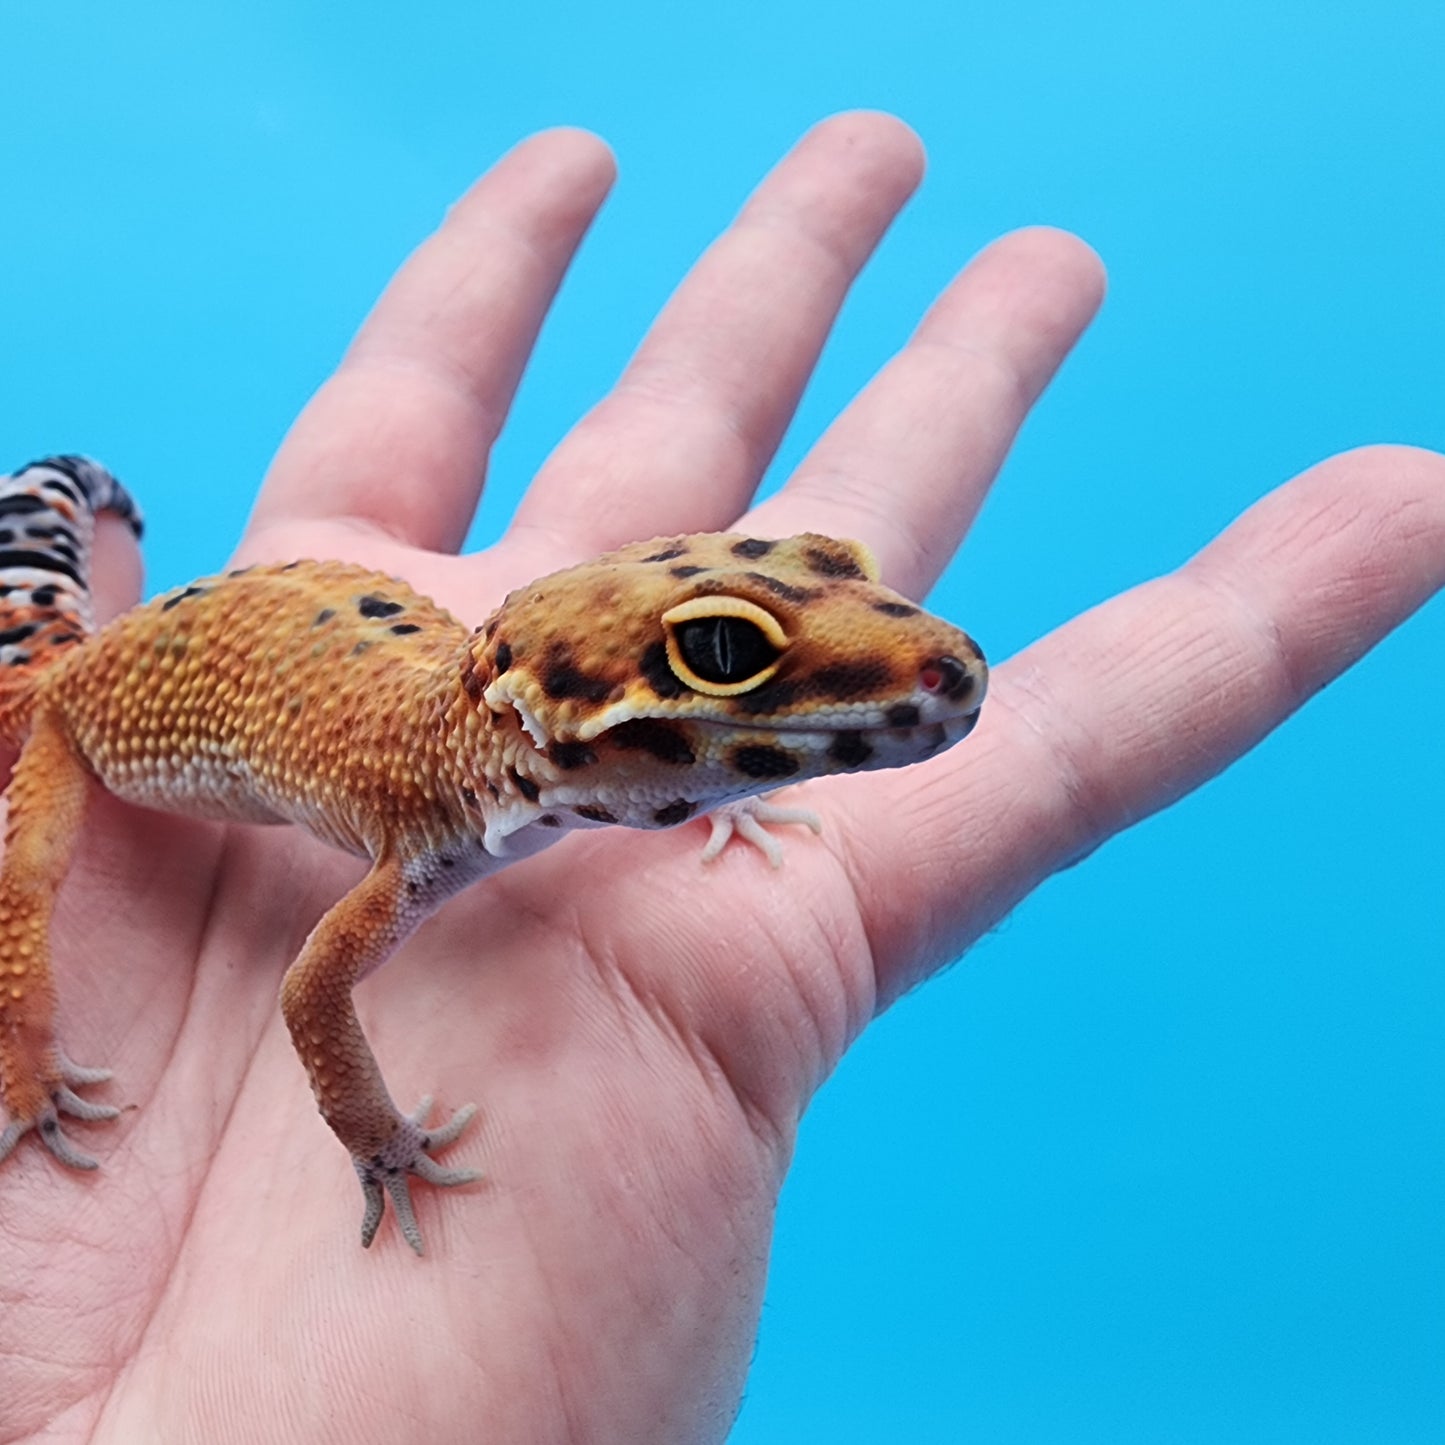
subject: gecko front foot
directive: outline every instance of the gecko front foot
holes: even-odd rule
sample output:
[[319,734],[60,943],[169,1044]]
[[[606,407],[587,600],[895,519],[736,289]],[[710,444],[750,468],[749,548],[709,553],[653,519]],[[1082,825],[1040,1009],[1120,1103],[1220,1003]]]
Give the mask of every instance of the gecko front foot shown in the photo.
[[384,1213],[385,1199],[389,1194],[400,1227],[407,1242],[419,1256],[425,1251],[410,1196],[408,1174],[413,1174],[431,1184],[446,1187],[475,1182],[483,1176],[478,1170],[444,1168],[429,1157],[429,1151],[452,1143],[461,1134],[477,1111],[474,1105],[463,1106],[443,1127],[429,1130],[422,1125],[432,1106],[431,1096],[424,1098],[412,1115],[402,1117],[393,1136],[383,1148],[369,1158],[352,1157],[353,1164],[361,1183],[365,1201],[361,1237],[364,1248],[371,1245]]
[[701,861],[705,863],[715,860],[735,835],[763,853],[772,868],[780,868],[784,860],[781,843],[766,830],[765,824],[795,824],[807,827],[816,835],[822,832],[821,820],[812,810],[779,807],[759,795],[719,806],[707,816],[712,831],[701,855]]
[[122,1112],[114,1106],[93,1103],[78,1096],[70,1086],[83,1086],[108,1081],[112,1076],[110,1070],[86,1068],[75,1064],[57,1052],[53,1077],[43,1082],[38,1081],[32,1092],[42,1101],[26,1109],[16,1108],[10,1122],[0,1135],[0,1163],[7,1158],[25,1134],[34,1131],[41,1142],[62,1165],[79,1170],[92,1170],[98,1167],[96,1161],[76,1148],[62,1130],[59,1120],[60,1113],[87,1122],[110,1121]]

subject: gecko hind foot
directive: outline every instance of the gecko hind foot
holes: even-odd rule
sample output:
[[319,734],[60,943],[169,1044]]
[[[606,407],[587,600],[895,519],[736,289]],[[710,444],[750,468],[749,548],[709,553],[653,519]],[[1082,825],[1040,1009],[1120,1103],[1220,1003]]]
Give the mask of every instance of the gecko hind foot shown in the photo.
[[27,1133],[34,1131],[40,1141],[63,1166],[79,1170],[95,1170],[98,1162],[79,1150],[64,1133],[59,1118],[61,1114],[85,1122],[105,1122],[117,1118],[122,1111],[114,1106],[91,1102],[77,1095],[70,1086],[84,1086],[108,1081],[112,1076],[111,1070],[82,1067],[75,1064],[63,1054],[57,1054],[54,1081],[47,1088],[49,1102],[29,1115],[13,1118],[0,1135],[0,1163],[8,1157]]
[[381,1151],[366,1159],[353,1156],[352,1162],[362,1186],[365,1204],[361,1233],[363,1247],[370,1247],[383,1216],[386,1196],[390,1196],[399,1227],[412,1250],[420,1256],[425,1251],[410,1195],[408,1175],[413,1174],[434,1186],[447,1187],[476,1182],[483,1177],[480,1171],[469,1169],[448,1169],[429,1157],[429,1151],[450,1144],[458,1138],[476,1113],[476,1105],[463,1106],[443,1126],[428,1130],[423,1125],[434,1101],[427,1095],[411,1115],[402,1117],[392,1138]]

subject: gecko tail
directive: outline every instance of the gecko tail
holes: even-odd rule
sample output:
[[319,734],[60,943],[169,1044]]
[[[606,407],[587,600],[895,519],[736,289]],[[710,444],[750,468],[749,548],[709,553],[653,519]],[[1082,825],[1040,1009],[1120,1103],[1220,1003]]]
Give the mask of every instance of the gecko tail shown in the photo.
[[27,733],[35,680],[59,654],[96,630],[90,588],[90,560],[96,514],[109,511],[125,522],[139,539],[143,526],[140,509],[113,474],[91,459],[76,455],[55,455],[31,463],[0,479],[0,742],[16,746]]

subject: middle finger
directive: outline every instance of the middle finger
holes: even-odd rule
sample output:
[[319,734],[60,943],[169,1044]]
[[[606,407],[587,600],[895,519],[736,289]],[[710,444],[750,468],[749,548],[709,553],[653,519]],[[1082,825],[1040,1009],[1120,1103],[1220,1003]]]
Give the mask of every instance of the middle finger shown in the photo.
[[731,227],[700,260],[661,315],[615,389],[561,444],[530,487],[507,542],[551,565],[644,536],[726,527],[745,506],[781,438],[850,284],[922,174],[922,151],[912,131],[891,116],[857,113],[832,118],[813,129],[764,181]]

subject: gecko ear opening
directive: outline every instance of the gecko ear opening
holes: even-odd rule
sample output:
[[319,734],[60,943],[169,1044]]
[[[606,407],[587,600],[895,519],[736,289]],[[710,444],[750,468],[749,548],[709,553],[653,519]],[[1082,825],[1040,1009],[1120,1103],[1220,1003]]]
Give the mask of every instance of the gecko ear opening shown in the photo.
[[776,673],[789,642],[779,620],[757,604],[737,597],[709,596],[690,599],[668,610],[661,619],[665,629],[668,664],[676,677],[693,691],[720,698],[742,694],[762,685]]

